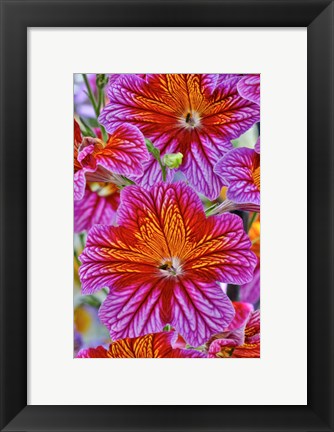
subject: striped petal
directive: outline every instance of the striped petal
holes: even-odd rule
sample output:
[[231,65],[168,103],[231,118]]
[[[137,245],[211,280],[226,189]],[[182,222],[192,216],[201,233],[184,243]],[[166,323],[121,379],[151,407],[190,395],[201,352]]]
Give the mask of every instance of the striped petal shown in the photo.
[[203,353],[195,350],[175,348],[174,343],[178,335],[174,332],[162,332],[160,333],[148,334],[144,336],[135,338],[126,338],[114,342],[106,349],[100,346],[96,348],[90,348],[79,352],[76,358],[202,358],[207,356]]
[[123,124],[118,127],[109,138],[109,139],[105,146],[100,150],[96,152],[95,157],[97,164],[114,173],[129,176],[143,174],[143,169],[142,162],[148,160],[148,153],[146,147],[144,138],[141,132],[134,126],[127,124]]
[[249,282],[245,284],[240,286],[240,300],[243,302],[247,302],[255,305],[259,301],[260,297],[260,263],[258,260],[258,264],[256,267],[254,272],[253,279]]
[[260,358],[260,310],[256,310],[251,316],[246,326],[245,331],[245,339],[244,343],[240,346],[236,347],[233,352],[232,357],[237,358]]
[[[130,123],[138,127],[160,150],[162,154],[167,153],[172,146],[175,152],[180,152],[184,155],[183,163],[180,168],[192,186],[198,191],[213,199],[218,196],[222,185],[218,176],[214,173],[213,168],[218,159],[231,149],[231,140],[237,138],[259,120],[259,106],[241,97],[237,90],[237,83],[241,77],[220,80],[218,85],[219,76],[203,74],[156,74],[147,76],[146,81],[134,75],[123,75],[118,78],[109,89],[110,102],[104,109],[98,119],[110,133],[120,124]],[[144,169],[153,170],[153,161]],[[142,185],[148,185],[146,178]]]
[[74,202],[74,231],[78,233],[89,230],[94,224],[102,224],[111,225],[114,223],[116,216],[116,212],[119,201],[119,193],[116,191],[107,196],[101,196],[96,192],[92,191],[87,187],[83,199]]
[[244,98],[253,102],[259,105],[260,105],[260,77],[259,73],[254,75],[249,75],[242,77],[242,78],[238,83],[237,87],[240,95]]
[[250,203],[258,205],[260,204],[260,155],[251,149],[243,147],[244,148],[236,148],[231,151],[218,162],[215,167],[215,172],[222,177],[223,181],[228,185],[227,195],[228,199],[237,203]]
[[234,310],[228,298],[216,283],[218,281],[233,283],[245,283],[251,279],[256,262],[256,257],[250,250],[251,244],[243,229],[242,219],[235,215],[227,214],[206,218],[199,198],[191,188],[183,183],[161,184],[148,190],[135,186],[126,187],[121,194],[121,202],[118,212],[118,226],[94,225],[89,233],[84,251],[80,257],[82,264],[79,271],[83,292],[88,294],[104,287],[109,287],[109,294],[100,311],[101,320],[107,326],[113,339],[141,336],[147,333],[161,331],[165,324],[172,324],[185,339],[195,346],[202,343],[212,334],[223,330],[233,318]]

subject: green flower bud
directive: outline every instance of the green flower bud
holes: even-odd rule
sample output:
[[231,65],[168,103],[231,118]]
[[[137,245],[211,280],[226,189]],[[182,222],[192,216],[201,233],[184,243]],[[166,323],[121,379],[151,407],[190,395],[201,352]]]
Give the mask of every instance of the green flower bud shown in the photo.
[[164,164],[171,169],[179,168],[180,164],[181,165],[183,157],[183,154],[179,152],[177,153],[165,154],[163,160]]

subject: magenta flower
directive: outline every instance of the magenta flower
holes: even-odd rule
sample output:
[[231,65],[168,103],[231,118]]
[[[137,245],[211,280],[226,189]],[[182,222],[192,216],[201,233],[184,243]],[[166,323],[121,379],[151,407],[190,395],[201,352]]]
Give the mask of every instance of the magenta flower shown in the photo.
[[253,102],[259,105],[260,105],[260,76],[259,74],[256,74],[252,75],[247,75],[242,77],[238,83],[237,86],[239,94],[244,98]]
[[254,149],[259,155],[260,153],[260,138],[259,136],[255,145]]
[[[242,77],[238,76],[220,79],[218,75],[184,74],[156,74],[146,76],[145,80],[135,75],[122,75],[109,88],[108,94],[110,102],[102,111],[99,120],[110,133],[118,126],[128,122],[138,127],[146,137],[152,141],[155,146],[159,148],[162,155],[169,153],[183,153],[183,160],[180,169],[185,175],[190,184],[199,192],[214,200],[219,195],[222,185],[221,178],[215,174],[213,168],[217,161],[228,151],[232,149],[231,140],[237,138],[259,120],[259,106],[239,95],[236,84]],[[144,174],[139,177],[142,187],[151,186],[161,179],[160,168],[154,157],[144,164]],[[168,180],[173,177],[170,170]]]
[[86,181],[99,182],[110,182],[113,178],[112,174],[118,174],[127,176],[140,175],[144,172],[142,162],[148,160],[148,154],[143,136],[139,129],[129,124],[123,124],[116,128],[106,143],[97,138],[83,138],[81,144],[78,144],[75,130],[75,135],[74,194],[74,199],[79,200],[83,198],[86,186]]
[[104,287],[109,287],[109,293],[99,312],[101,320],[110,331],[112,339],[141,336],[148,333],[161,331],[165,325],[170,324],[193,346],[201,345],[212,335],[227,327],[234,315],[234,309],[228,297],[224,294],[217,281],[241,284],[251,280],[257,257],[250,251],[251,243],[244,231],[241,218],[231,214],[206,217],[200,200],[195,192],[184,183],[161,183],[148,190],[135,186],[126,187],[121,193],[121,202],[118,212],[118,227],[97,225],[90,230],[85,248],[80,258],[82,264],[79,271],[83,293],[89,294]]
[[228,199],[237,203],[248,203],[258,205],[260,204],[260,155],[253,150],[248,148],[243,147],[241,148],[235,148],[225,155],[215,166],[215,172],[222,178],[224,183],[228,186],[227,195]]

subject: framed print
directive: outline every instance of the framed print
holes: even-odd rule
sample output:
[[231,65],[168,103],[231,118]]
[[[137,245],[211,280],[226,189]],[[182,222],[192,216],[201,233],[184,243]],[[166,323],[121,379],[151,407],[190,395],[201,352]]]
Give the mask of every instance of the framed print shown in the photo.
[[241,1],[196,2],[22,1],[2,1],[1,41],[1,162],[1,320],[1,427],[3,431],[38,430],[333,430],[333,341],[332,250],[333,198],[333,1],[294,1],[289,3]]

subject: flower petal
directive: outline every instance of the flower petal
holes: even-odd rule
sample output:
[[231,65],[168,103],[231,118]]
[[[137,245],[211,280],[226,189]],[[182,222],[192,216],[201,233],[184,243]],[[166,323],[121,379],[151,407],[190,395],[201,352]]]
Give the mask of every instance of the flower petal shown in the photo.
[[108,352],[108,350],[101,346],[99,346],[95,348],[89,348],[80,350],[77,355],[76,358],[107,358],[109,357]]
[[145,143],[144,137],[139,129],[129,124],[122,124],[116,129],[114,131],[103,149],[95,154],[96,163],[102,166],[106,169],[114,173],[128,176],[133,175],[140,175],[143,171],[142,162],[148,161],[148,154]]
[[206,226],[202,226],[202,234],[201,239],[191,251],[191,254],[186,261],[184,268],[185,272],[189,271],[193,272],[195,277],[203,280],[216,280],[227,283],[240,284],[246,283],[252,279],[257,260],[256,256],[250,249],[251,243],[244,230],[242,220],[239,216],[228,213],[207,218]]
[[222,177],[223,181],[228,185],[227,198],[237,203],[252,203],[258,205],[260,204],[260,157],[253,149],[242,147],[244,148],[235,148],[222,158],[215,166],[215,172]]
[[180,334],[185,338],[187,342],[193,346],[199,346],[209,339],[212,335],[221,331],[229,325],[234,316],[234,309],[230,300],[220,287],[220,286],[214,283],[210,284],[192,280],[188,278],[181,278],[175,285],[173,291],[173,297],[171,301],[173,306],[173,318],[171,323]]
[[[199,198],[193,190],[183,182],[178,182],[168,185],[164,183],[159,183],[149,190],[136,186],[130,186],[125,188],[121,193],[121,204],[118,211],[118,224],[126,227],[137,230],[142,234],[142,238],[145,242],[149,238],[160,231],[161,243],[166,243],[165,239],[172,244],[176,239],[180,244],[180,248],[184,244],[185,236],[195,236],[206,219],[204,213],[202,204]],[[175,253],[179,251],[170,251]]]
[[114,223],[116,216],[116,211],[119,200],[119,194],[116,192],[109,196],[99,196],[97,192],[93,192],[87,187],[84,197],[79,201],[74,201],[74,232],[79,233],[83,231],[88,231],[93,225],[98,224],[112,225]]
[[148,333],[161,331],[166,323],[161,319],[160,310],[160,303],[163,289],[168,289],[165,285],[169,282],[165,279],[156,278],[152,280],[142,278],[135,275],[126,275],[126,284],[111,289],[109,294],[103,303],[100,309],[99,314],[101,321],[108,329],[113,340],[121,339],[127,337],[131,337],[142,336]]
[[86,185],[86,180],[85,175],[83,170],[80,170],[74,173],[74,200],[80,200],[84,197]]
[[242,77],[242,78],[238,83],[237,87],[238,87],[239,94],[244,98],[249,100],[259,105],[260,105],[260,75],[258,74],[256,75],[249,75]]
[[243,302],[247,302],[252,304],[256,304],[259,301],[260,297],[260,266],[258,261],[258,264],[254,272],[253,279],[249,282],[245,284],[240,286],[240,300]]
[[245,340],[244,344],[235,348],[233,352],[232,357],[237,358],[260,358],[260,311],[256,310],[251,316],[246,326],[245,333]]
[[233,306],[235,310],[235,315],[233,320],[226,329],[226,331],[232,331],[239,328],[243,327],[248,321],[252,312],[253,312],[254,308],[252,304],[244,302],[233,302]]
[[118,210],[118,226],[94,225],[89,233],[84,251],[80,257],[82,264],[79,270],[83,293],[91,293],[103,287],[109,287],[109,294],[100,311],[101,320],[108,328],[113,339],[140,336],[150,332],[161,331],[165,324],[172,324],[179,333],[194,344],[201,344],[214,332],[222,331],[232,319],[234,310],[227,297],[216,283],[217,280],[241,284],[251,279],[256,262],[256,257],[250,250],[251,243],[244,231],[241,218],[235,215],[227,214],[206,218],[204,213],[202,204],[196,193],[188,186],[182,182],[170,184],[161,183],[148,190],[135,186],[126,187],[121,194],[121,204]]
[[196,358],[194,357],[200,358],[207,357],[204,353],[195,350],[185,349],[173,348],[173,341],[178,335],[174,332],[163,332],[159,333],[148,334],[142,337],[121,339],[110,344],[108,351],[102,347],[92,348],[80,351],[77,356],[79,358],[96,358],[100,357],[117,358]]
[[[213,75],[202,74],[156,74],[147,76],[146,81],[134,75],[123,75],[116,80],[109,92],[110,102],[104,109],[98,119],[110,133],[120,124],[131,123],[139,128],[147,138],[151,139],[164,155],[173,146],[173,152],[181,152],[184,157],[180,170],[186,175],[190,183],[198,191],[212,199],[218,197],[222,184],[221,179],[212,171],[217,160],[232,148],[230,141],[238,137],[249,129],[254,123],[259,121],[259,106],[241,97],[236,89],[240,76],[234,75],[228,79]],[[150,172],[140,183],[145,186],[154,184],[148,179],[151,172],[156,181],[156,162],[152,159],[146,168]],[[196,118],[197,124],[193,127],[186,123],[186,117],[192,113]]]

